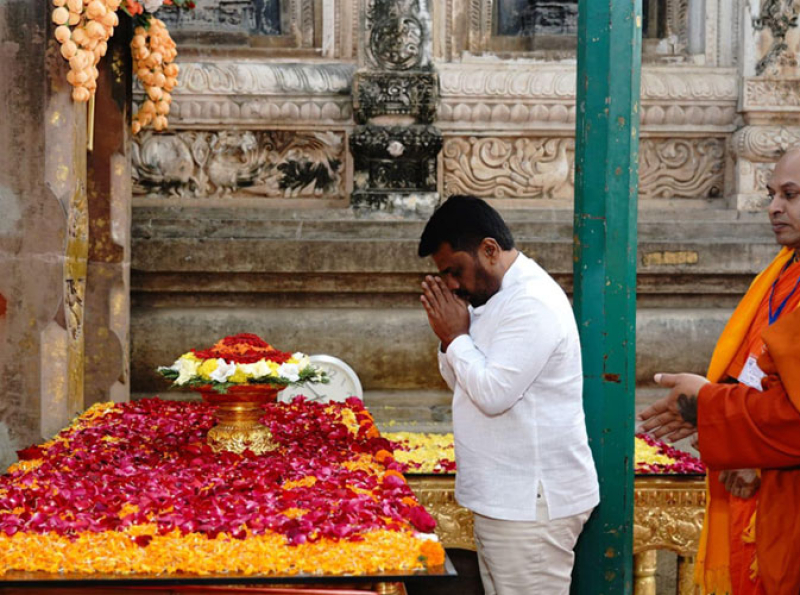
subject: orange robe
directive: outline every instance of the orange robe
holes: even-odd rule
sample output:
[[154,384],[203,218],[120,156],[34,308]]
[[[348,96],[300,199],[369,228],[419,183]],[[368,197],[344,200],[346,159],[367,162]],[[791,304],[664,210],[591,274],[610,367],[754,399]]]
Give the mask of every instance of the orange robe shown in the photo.
[[766,592],[771,595],[798,595],[800,591],[800,476],[800,310],[794,310],[762,333],[767,349],[757,363],[767,375],[763,383],[765,390],[761,392],[740,384],[709,384],[701,389],[698,404],[698,433],[701,456],[711,470],[760,467],[762,484],[758,492],[755,540],[758,564],[758,573]]
[[[769,299],[774,281],[773,312],[792,291],[800,273],[800,263],[786,266],[793,252],[784,249],[771,265],[756,279],[726,328],[717,346],[708,374],[711,381],[738,377],[748,357],[757,356],[760,369],[771,376],[764,381],[768,388],[764,393],[740,384],[711,384],[703,388],[700,406],[704,411],[698,418],[701,456],[709,465],[709,503],[699,557],[697,578],[706,593],[727,593],[752,595],[776,592],[769,573],[764,571],[762,552],[770,538],[760,534],[762,520],[758,515],[755,544],[744,539],[757,505],[762,512],[775,496],[766,485],[774,485],[762,475],[762,487],[756,497],[744,500],[729,495],[718,480],[718,469],[761,468],[777,466],[774,460],[759,459],[751,441],[740,439],[739,422],[748,416],[731,408],[745,404],[763,412],[774,404],[774,395],[784,389],[766,338],[780,332],[791,337],[794,330],[789,313],[794,312],[800,302],[800,293],[796,292],[788,300],[782,316],[771,328],[768,323]],[[787,398],[784,390],[782,404],[797,415],[795,431],[800,437],[800,416]],[[757,553],[759,574],[753,579],[751,568]],[[786,411],[771,410],[776,419],[786,419]],[[734,458],[723,464],[725,448]],[[794,348],[800,355],[800,341]],[[718,437],[725,433],[724,441]]]

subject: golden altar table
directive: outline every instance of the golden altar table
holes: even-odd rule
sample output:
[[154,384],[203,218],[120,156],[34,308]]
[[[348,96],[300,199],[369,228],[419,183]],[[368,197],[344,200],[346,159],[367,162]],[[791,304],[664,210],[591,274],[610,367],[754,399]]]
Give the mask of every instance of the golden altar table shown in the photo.
[[[696,591],[692,581],[695,557],[699,542],[705,506],[705,477],[666,475],[662,476],[636,476],[634,487],[634,595],[656,595],[656,554],[659,549],[671,550],[677,554],[677,594],[682,595],[694,595]],[[437,520],[436,532],[445,547],[474,550],[472,512],[458,505],[455,499],[455,475],[414,475],[408,474],[407,479],[420,502]]]

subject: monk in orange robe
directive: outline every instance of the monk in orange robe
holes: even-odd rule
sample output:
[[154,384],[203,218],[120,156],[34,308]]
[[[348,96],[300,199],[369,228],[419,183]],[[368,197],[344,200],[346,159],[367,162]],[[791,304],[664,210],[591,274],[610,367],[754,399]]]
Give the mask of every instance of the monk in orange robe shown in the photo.
[[698,431],[699,453],[709,468],[707,510],[695,577],[705,593],[744,595],[799,595],[800,587],[800,463],[800,283],[800,149],[787,152],[776,165],[768,189],[772,199],[768,210],[774,232],[783,248],[773,262],[756,278],[719,339],[706,378],[690,374],[656,375],[657,382],[672,389],[669,395],[641,413],[642,429],[674,441]]

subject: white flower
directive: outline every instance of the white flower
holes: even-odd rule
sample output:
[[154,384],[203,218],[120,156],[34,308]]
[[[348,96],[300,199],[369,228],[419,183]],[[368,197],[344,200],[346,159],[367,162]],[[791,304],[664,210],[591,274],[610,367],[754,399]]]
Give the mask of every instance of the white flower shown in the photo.
[[181,358],[176,363],[180,366],[176,369],[179,373],[179,377],[175,380],[175,384],[182,385],[186,384],[190,379],[197,375],[199,365],[198,361],[186,358]]
[[438,536],[433,533],[427,533],[415,532],[414,535],[417,538],[421,540],[426,541],[438,542],[439,540]]
[[310,357],[301,352],[296,352],[292,354],[291,360],[298,364],[300,370],[304,369],[310,365]]
[[163,4],[163,0],[143,0],[143,4],[144,10],[149,13],[153,13],[157,11]]
[[237,364],[237,368],[243,372],[247,376],[251,378],[263,378],[271,375],[271,371],[266,361],[262,359],[257,362],[248,364]]
[[220,383],[224,382],[236,372],[236,363],[227,363],[224,359],[218,358],[217,361],[217,367],[215,371],[210,374],[211,379]]
[[295,382],[299,380],[299,375],[300,369],[298,364],[293,364],[285,363],[279,366],[278,372],[278,376],[286,379],[292,382]]

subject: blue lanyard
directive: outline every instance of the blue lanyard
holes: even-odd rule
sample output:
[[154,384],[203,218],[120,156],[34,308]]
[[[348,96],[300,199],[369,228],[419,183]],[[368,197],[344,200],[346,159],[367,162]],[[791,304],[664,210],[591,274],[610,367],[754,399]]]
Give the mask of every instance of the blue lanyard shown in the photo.
[[785,272],[794,261],[792,258],[785,266],[773,284],[772,287],[769,298],[769,309],[768,313],[770,326],[777,321],[787,303],[794,294],[800,284],[800,274],[798,278],[792,290],[782,301],[779,305],[776,311],[773,312],[773,299],[776,287],[781,275]]

